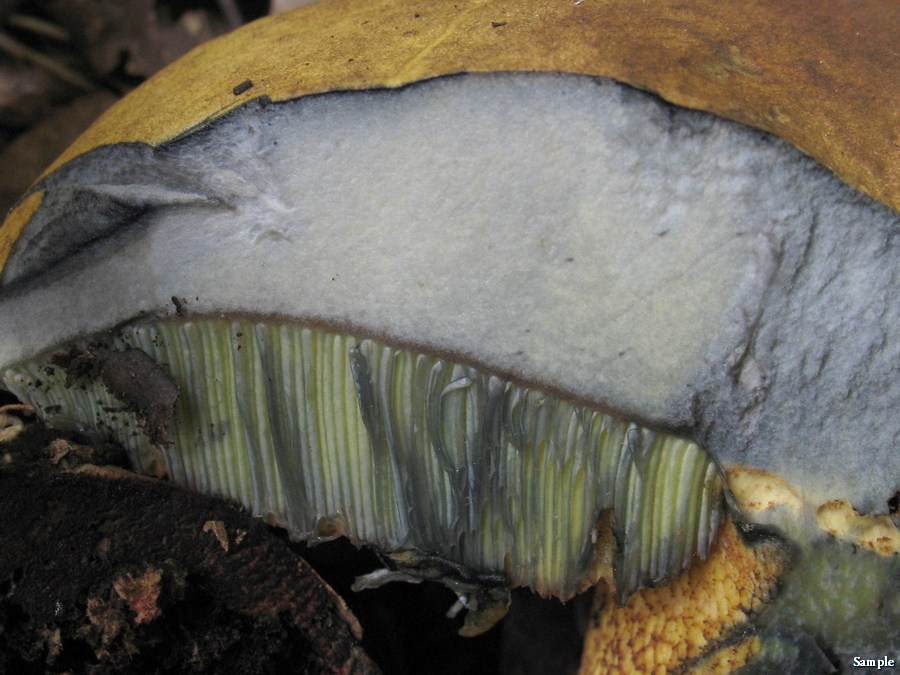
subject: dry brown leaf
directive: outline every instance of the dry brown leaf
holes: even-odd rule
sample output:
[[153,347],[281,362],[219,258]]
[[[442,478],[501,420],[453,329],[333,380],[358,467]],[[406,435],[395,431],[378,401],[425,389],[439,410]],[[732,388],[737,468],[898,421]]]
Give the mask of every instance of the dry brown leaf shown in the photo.
[[194,47],[224,32],[226,26],[213,20],[209,13],[201,10],[186,11],[177,18],[171,16],[165,6],[151,0],[56,0],[47,7],[49,13],[56,21],[70,30],[74,41],[83,48],[96,75],[108,75],[121,65],[127,74],[142,77],[149,76]]
[[46,71],[36,66],[23,63],[10,62],[0,62],[0,126],[19,128],[28,127],[47,114],[53,104],[62,100],[70,93],[71,89],[58,81]]

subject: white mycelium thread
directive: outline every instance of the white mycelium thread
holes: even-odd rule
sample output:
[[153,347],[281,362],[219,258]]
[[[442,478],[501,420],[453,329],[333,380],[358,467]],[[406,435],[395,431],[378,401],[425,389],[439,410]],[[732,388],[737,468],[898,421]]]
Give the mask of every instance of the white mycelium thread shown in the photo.
[[[295,538],[316,539],[321,521],[340,528],[351,539],[390,551],[412,548],[446,558],[480,574],[504,574],[510,586],[527,585],[540,593],[569,598],[589,583],[593,530],[603,509],[613,508],[620,549],[616,569],[617,584],[624,595],[647,581],[659,581],[682,569],[695,555],[704,556],[717,529],[722,509],[722,490],[717,467],[703,450],[688,441],[662,434],[459,363],[344,334],[285,322],[202,319],[133,325],[122,329],[109,346],[142,348],[169,373],[181,391],[169,433],[170,445],[159,446],[171,479],[199,490],[228,496],[286,526]],[[100,381],[83,376],[65,386],[66,372],[41,359],[6,370],[3,377],[10,387],[56,422],[66,419],[107,431],[128,449],[138,467],[156,452],[132,413],[126,413]]]

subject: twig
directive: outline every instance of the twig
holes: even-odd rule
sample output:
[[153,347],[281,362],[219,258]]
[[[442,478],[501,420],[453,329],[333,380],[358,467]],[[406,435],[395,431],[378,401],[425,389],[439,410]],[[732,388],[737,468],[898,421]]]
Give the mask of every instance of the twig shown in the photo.
[[59,25],[43,19],[29,15],[15,13],[9,16],[6,21],[7,26],[52,39],[61,42],[70,42],[70,33]]
[[0,50],[16,58],[29,61],[51,73],[61,80],[73,85],[85,91],[95,90],[95,86],[92,82],[76,71],[44,54],[21,43],[4,32],[0,31]]
[[29,416],[35,414],[35,409],[33,406],[26,404],[7,404],[9,405],[0,406],[0,413],[5,413],[13,411],[17,411]]

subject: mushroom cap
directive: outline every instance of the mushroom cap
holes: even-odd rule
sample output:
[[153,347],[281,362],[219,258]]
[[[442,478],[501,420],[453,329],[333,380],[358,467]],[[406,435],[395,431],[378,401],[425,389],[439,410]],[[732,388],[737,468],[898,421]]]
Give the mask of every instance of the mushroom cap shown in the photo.
[[[896,209],[900,206],[900,162],[898,158],[898,61],[893,51],[899,19],[895,2],[774,4],[670,3],[513,1],[410,4],[388,1],[368,3],[326,2],[260,21],[203,46],[160,73],[102,116],[49,170],[11,213],[0,230],[0,262],[17,255],[17,246],[47,220],[48,205],[72,172],[88,167],[89,154],[112,148],[169,147],[248,103],[282,102],[329,92],[393,88],[456,73],[540,71],[610,77],[653,92],[678,105],[705,110],[776,133],[815,158],[857,188]],[[732,461],[742,456],[761,423],[747,402],[778,367],[747,351],[747,342],[736,342],[728,378],[738,394],[723,395],[729,403],[694,401],[710,412],[704,420],[692,417],[687,396],[679,399],[679,411],[637,410],[636,414],[662,426],[685,426]],[[868,480],[852,494],[873,509],[896,483],[888,426],[862,445],[886,471],[879,480]],[[866,465],[849,459],[848,432],[828,443],[811,432],[818,419],[802,423],[796,444],[784,453],[805,458],[840,457],[843,474]],[[848,357],[839,363],[862,376],[850,389],[866,392],[864,401],[851,391],[853,413],[876,405],[875,419],[896,402],[896,388],[865,364],[854,370]],[[854,275],[868,255],[879,255],[879,241],[886,241],[880,270],[894,267],[896,214],[865,203],[875,214],[880,239],[869,242],[838,273]],[[830,353],[826,348],[802,351],[792,369],[811,372],[827,363]],[[879,277],[878,293],[889,294],[875,310],[888,325],[897,314],[890,283]],[[851,329],[840,334],[846,352],[857,346],[876,348],[884,327],[863,339]],[[777,433],[762,458],[763,468],[785,469],[793,460],[771,460],[786,435]],[[897,341],[888,338],[875,363],[890,362]],[[842,298],[852,306],[869,281],[864,280]],[[778,361],[777,339],[770,339],[768,357]],[[9,266],[4,280],[15,288],[19,281]],[[598,401],[629,409],[634,402]],[[789,417],[797,411],[774,412],[772,403],[767,413]],[[603,399],[583,390],[573,392],[586,398]],[[845,395],[828,390],[830,402]],[[730,403],[735,395],[743,396],[740,406]],[[829,245],[840,246],[848,240],[834,239]],[[716,425],[716,415],[729,421]]]
[[[639,4],[626,0],[566,2],[551,0],[462,0],[453,3],[329,0],[258,21],[203,45],[165,69],[105,114],[47,169],[47,173],[91,149],[108,144],[139,142],[155,146],[190,132],[256,97],[279,101],[332,91],[396,87],[452,73],[519,71],[564,72],[606,77],[652,92],[677,105],[706,111],[774,133],[800,148],[860,190],[900,210],[900,127],[898,123],[900,64],[895,48],[900,24],[900,10],[892,0],[858,3],[847,0],[805,0],[787,5],[758,1],[737,5],[709,0],[686,4],[670,0]],[[0,238],[0,264],[30,214],[27,204],[22,214],[13,213]]]

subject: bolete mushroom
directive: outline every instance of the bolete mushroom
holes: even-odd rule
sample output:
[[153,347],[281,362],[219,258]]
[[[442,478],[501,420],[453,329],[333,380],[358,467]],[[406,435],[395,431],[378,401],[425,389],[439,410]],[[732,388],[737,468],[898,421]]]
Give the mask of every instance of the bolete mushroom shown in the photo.
[[[806,552],[827,536],[812,515],[830,500],[846,500],[860,512],[878,513],[900,486],[898,214],[896,11],[890,3],[769,4],[467,1],[443,5],[387,1],[370,3],[326,2],[256,23],[194,51],[112,108],[25,195],[0,229],[0,379],[51,422],[74,424],[113,436],[129,450],[135,468],[238,500],[303,539],[346,536],[384,551],[391,567],[361,580],[362,587],[397,578],[442,580],[472,609],[464,631],[476,633],[501,616],[510,584],[566,599],[602,578],[599,524],[611,510],[615,541],[614,583],[619,603],[644,584],[660,584],[709,551],[725,512],[723,467],[741,486],[738,517],[773,524]],[[704,109],[781,134],[869,195],[862,194],[783,140],[705,113],[690,111],[602,76],[656,92],[673,103]],[[897,576],[896,548],[874,565],[887,594]],[[797,503],[753,510],[778,483]]]

